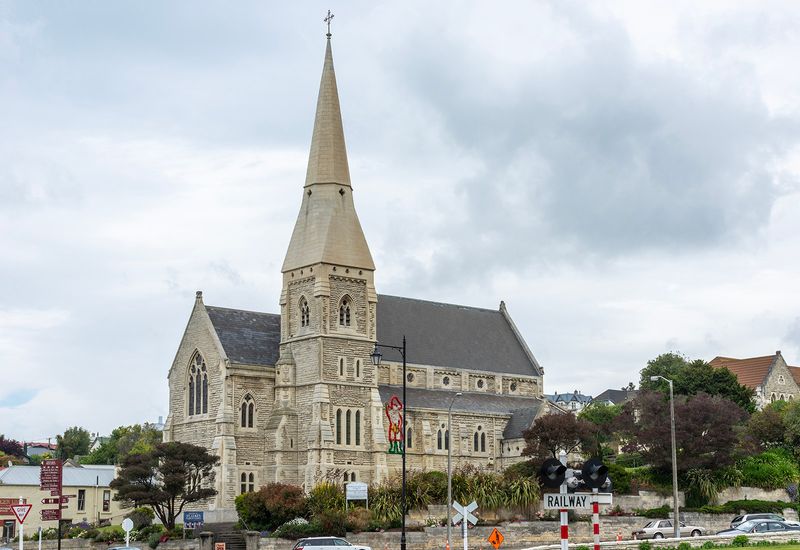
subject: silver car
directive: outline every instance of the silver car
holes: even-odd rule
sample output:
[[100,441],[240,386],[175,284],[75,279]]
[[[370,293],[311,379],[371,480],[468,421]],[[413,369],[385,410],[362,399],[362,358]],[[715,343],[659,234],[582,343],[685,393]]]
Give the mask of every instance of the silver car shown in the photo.
[[753,519],[740,524],[735,529],[729,529],[717,532],[717,535],[734,536],[742,534],[752,534],[765,533],[776,534],[785,533],[791,531],[800,531],[800,526],[795,525],[782,521],[763,519]]
[[354,545],[343,538],[335,537],[310,537],[298,540],[294,545],[292,550],[301,550],[305,549],[312,550],[372,550],[369,546]]
[[[657,539],[674,536],[674,530],[672,520],[664,519],[659,520],[657,519],[649,522],[642,528],[632,533],[634,539]],[[696,537],[704,534],[704,529],[698,526],[687,525],[683,522],[680,522],[680,534],[682,537],[689,536]]]

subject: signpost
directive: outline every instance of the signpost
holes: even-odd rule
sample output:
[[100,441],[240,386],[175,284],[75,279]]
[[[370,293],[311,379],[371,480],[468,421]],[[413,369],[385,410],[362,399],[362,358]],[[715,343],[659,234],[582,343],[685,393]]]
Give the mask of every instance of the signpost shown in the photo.
[[464,543],[464,550],[468,550],[468,533],[467,535],[468,524],[476,525],[477,519],[472,513],[478,508],[477,502],[473,501],[467,506],[463,506],[455,500],[452,506],[457,512],[452,518],[453,525],[457,525],[460,520],[462,523],[462,531]]
[[[550,493],[543,496],[543,509],[569,509],[592,508],[592,493],[574,493],[568,494]],[[608,505],[612,503],[612,493],[597,493],[597,500],[598,504]]]
[[184,531],[187,527],[191,529],[197,527],[201,527],[204,523],[204,511],[184,511],[183,514]]
[[41,521],[58,521],[58,550],[61,550],[61,509],[67,507],[62,505],[68,502],[69,497],[73,497],[76,495],[63,495],[63,463],[58,459],[46,459],[42,461],[40,468],[40,490],[45,491],[49,491],[51,497],[57,497],[57,499],[46,499],[51,501],[55,500],[57,502],[48,502],[51,504],[59,504],[58,508],[54,509],[45,509],[41,510]]
[[12,512],[19,522],[19,550],[23,550],[23,541],[24,539],[23,524],[32,507],[32,504],[23,504],[23,499],[19,498],[19,504],[13,505],[11,507]]
[[129,542],[130,532],[134,526],[133,521],[129,518],[125,518],[122,522],[121,527],[125,531],[126,537],[126,542],[125,546],[129,548]]
[[497,528],[494,528],[492,532],[488,538],[488,540],[496,550],[498,550],[504,540],[504,536],[502,534]]
[[349,501],[366,501],[367,508],[369,508],[368,501],[368,484],[361,482],[350,482],[346,484],[346,511],[348,507]]

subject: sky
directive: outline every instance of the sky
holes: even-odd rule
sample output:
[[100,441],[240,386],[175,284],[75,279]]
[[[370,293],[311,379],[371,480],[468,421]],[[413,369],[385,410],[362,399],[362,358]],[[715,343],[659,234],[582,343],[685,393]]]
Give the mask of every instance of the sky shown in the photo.
[[590,395],[636,382],[647,361],[669,350],[699,359],[769,355],[780,349],[790,365],[800,365],[800,32],[800,3],[791,1],[642,1],[377,2],[49,1],[0,1],[0,432],[18,440],[45,440],[75,425],[103,434],[120,425],[154,421],[168,413],[167,375],[198,290],[209,305],[278,313],[281,265],[299,207],[325,46],[325,13],[333,10],[332,42],[356,207],[375,260],[378,293],[495,309],[502,299],[544,371],[545,393],[579,390]]

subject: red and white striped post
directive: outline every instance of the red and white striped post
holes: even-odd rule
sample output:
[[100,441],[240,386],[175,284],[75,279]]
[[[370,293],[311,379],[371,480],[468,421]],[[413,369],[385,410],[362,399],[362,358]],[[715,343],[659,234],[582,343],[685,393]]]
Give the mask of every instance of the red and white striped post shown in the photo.
[[[568,513],[567,509],[560,509],[560,518],[561,550],[568,550]],[[560,494],[568,494],[566,478],[560,487]],[[561,450],[559,458],[560,462],[566,467],[566,453]]]
[[592,513],[593,528],[594,546],[594,550],[600,550],[600,534],[599,513],[598,492],[598,488],[592,488]]

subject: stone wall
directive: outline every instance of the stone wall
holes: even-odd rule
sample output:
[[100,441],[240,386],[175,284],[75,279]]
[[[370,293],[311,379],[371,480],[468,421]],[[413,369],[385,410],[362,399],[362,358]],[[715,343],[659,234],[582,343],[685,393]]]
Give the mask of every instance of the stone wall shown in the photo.
[[728,488],[721,491],[715,500],[715,504],[723,504],[730,501],[743,500],[789,501],[789,497],[785,489],[767,490],[759,488],[747,487],[741,487],[737,488]]
[[[61,550],[106,550],[111,546],[124,546],[124,543],[96,543],[92,541],[84,539],[62,539],[61,544]],[[159,544],[158,550],[199,550],[199,539],[177,539]],[[58,546],[58,540],[43,540],[41,550],[57,550]],[[24,543],[24,550],[38,550],[38,540],[32,541],[25,540]],[[143,550],[150,550],[146,542],[140,541],[131,541],[129,546],[139,548]],[[18,543],[8,545],[16,550],[18,547]]]

